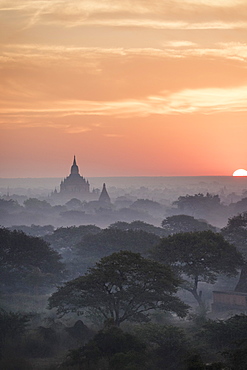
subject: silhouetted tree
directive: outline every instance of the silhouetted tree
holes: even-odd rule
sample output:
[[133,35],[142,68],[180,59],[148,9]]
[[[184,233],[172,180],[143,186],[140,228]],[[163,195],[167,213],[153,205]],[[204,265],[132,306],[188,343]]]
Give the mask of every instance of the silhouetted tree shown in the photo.
[[66,366],[78,366],[86,370],[106,369],[111,370],[124,370],[131,369],[133,370],[144,369],[148,370],[146,363],[148,360],[148,356],[145,345],[137,338],[134,335],[124,332],[119,328],[112,326],[100,331],[84,346],[70,352],[65,363]]
[[214,224],[225,219],[227,214],[227,208],[220,201],[219,195],[214,195],[207,193],[206,195],[199,193],[200,194],[181,196],[177,200],[172,203],[177,206],[177,213],[189,215],[194,217],[198,219],[205,219],[209,222]]
[[30,319],[30,315],[5,311],[4,309],[0,308],[0,359],[2,356],[4,351],[11,348],[12,352],[16,347],[20,346],[20,339],[23,333],[25,332],[27,324]]
[[64,264],[60,261],[61,257],[57,252],[50,248],[48,244],[42,239],[35,237],[29,236],[20,231],[11,231],[4,228],[0,228],[0,286],[3,291],[10,288],[15,289],[23,289],[25,286],[30,287],[34,284],[34,280],[31,279],[34,274],[36,285],[46,285],[53,284],[61,280],[65,272]]
[[77,248],[78,254],[84,257],[93,255],[100,258],[110,254],[114,252],[118,252],[121,250],[128,250],[144,254],[147,254],[150,248],[158,243],[160,239],[157,235],[140,230],[123,230],[115,228],[110,228],[102,230],[98,233],[85,235],[81,242],[77,244]]
[[45,211],[51,208],[51,204],[44,200],[42,200],[42,201],[36,198],[30,198],[26,200],[23,203],[26,208],[30,210],[38,211],[40,210]]
[[168,235],[165,230],[160,227],[155,226],[151,224],[141,221],[137,220],[129,223],[128,222],[120,221],[114,223],[109,226],[110,230],[111,228],[115,228],[121,230],[140,230],[157,235],[158,236],[166,236]]
[[68,282],[53,293],[49,300],[49,307],[52,308],[56,307],[58,314],[65,314],[71,312],[83,313],[88,310],[94,311],[100,315],[106,320],[111,318],[117,327],[123,322],[127,320],[134,321],[147,321],[149,318],[149,312],[155,309],[174,312],[181,316],[185,316],[187,306],[174,296],[176,292],[179,281],[175,277],[170,268],[157,262],[145,259],[141,255],[127,251],[122,251],[103,258],[83,276]]
[[135,333],[139,339],[143,341],[149,350],[149,354],[152,358],[152,363],[155,369],[164,369],[175,370],[184,369],[185,360],[188,356],[191,349],[191,346],[187,337],[184,330],[180,328],[174,326],[168,325],[163,325],[157,324],[150,323],[142,325],[135,327]]
[[208,231],[199,232],[181,233],[161,239],[160,243],[153,249],[152,254],[154,259],[167,265],[171,265],[175,272],[181,277],[185,277],[189,280],[184,280],[182,287],[192,294],[200,306],[204,306],[200,291],[198,293],[198,285],[200,281],[206,282],[211,284],[215,283],[219,274],[225,274],[229,276],[237,275],[237,270],[243,263],[243,259],[241,253],[237,251],[235,247],[225,240],[222,235]]
[[245,262],[242,267],[241,272],[238,283],[235,288],[235,291],[242,292],[247,292],[247,235],[247,212],[243,212],[245,213],[240,214],[229,219],[226,227],[221,230],[222,235],[230,242],[234,244],[237,248],[244,256]]
[[80,225],[82,226],[61,227],[56,229],[51,235],[47,235],[44,239],[51,244],[52,247],[57,250],[62,250],[60,249],[64,248],[68,249],[73,247],[81,241],[85,236],[86,235],[91,234],[93,235],[98,233],[102,230],[100,228],[94,225]]
[[162,226],[168,235],[185,232],[201,231],[210,230],[215,232],[216,228],[204,221],[196,219],[192,216],[186,215],[176,215],[168,217],[162,221]]

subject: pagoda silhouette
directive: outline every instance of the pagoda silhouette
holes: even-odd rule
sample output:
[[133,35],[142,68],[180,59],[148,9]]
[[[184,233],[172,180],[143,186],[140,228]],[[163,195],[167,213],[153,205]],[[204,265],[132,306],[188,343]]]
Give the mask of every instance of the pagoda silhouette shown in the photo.
[[74,158],[69,176],[68,176],[61,181],[60,186],[60,191],[55,190],[52,195],[59,199],[68,200],[75,198],[86,201],[93,200],[99,200],[100,203],[109,203],[111,202],[110,198],[106,189],[106,185],[104,184],[101,192],[99,196],[99,190],[94,189],[90,192],[90,185],[88,180],[81,176],[79,172],[79,168],[76,161],[76,155]]

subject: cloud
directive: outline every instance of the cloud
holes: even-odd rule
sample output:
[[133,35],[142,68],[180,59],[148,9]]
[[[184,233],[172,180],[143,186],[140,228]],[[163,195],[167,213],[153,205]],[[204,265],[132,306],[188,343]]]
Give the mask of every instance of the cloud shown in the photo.
[[[172,0],[164,2],[163,0],[156,0],[148,2],[143,0],[129,1],[110,0],[102,2],[96,0],[80,1],[76,0],[66,1],[22,1],[15,2],[10,0],[6,6],[0,5],[0,11],[7,13],[13,12],[13,18],[9,17],[9,23],[13,23],[13,27],[18,27],[18,22],[25,25],[23,29],[36,26],[53,25],[62,26],[61,31],[66,27],[104,26],[109,27],[141,27],[159,29],[233,29],[241,27],[246,27],[246,17],[247,5],[245,1],[221,0],[216,2],[211,0],[198,1],[192,0]],[[18,10],[20,17],[16,16]]]
[[[146,117],[154,114],[159,115],[190,114],[196,113],[205,114],[210,114],[222,112],[247,112],[247,86],[242,86],[229,89],[210,88],[204,89],[189,89],[170,94],[166,92],[157,96],[150,96],[142,100],[130,100],[101,102],[77,101],[57,102],[56,108],[45,110],[24,110],[20,111],[14,110],[10,110],[7,117],[10,121],[5,128],[11,128],[11,121],[17,119],[19,127],[51,127],[62,128],[68,133],[79,133],[91,131],[95,125],[90,126],[82,124],[57,124],[51,121],[51,116],[53,119],[71,116],[70,119],[78,115],[85,116],[108,116],[120,118],[139,117]],[[108,133],[106,136],[111,137],[117,137],[118,135]],[[19,123],[20,117],[23,117]]]
[[73,126],[71,125],[65,129],[65,132],[69,134],[79,134],[88,132],[92,130],[92,129],[88,127],[78,126]]

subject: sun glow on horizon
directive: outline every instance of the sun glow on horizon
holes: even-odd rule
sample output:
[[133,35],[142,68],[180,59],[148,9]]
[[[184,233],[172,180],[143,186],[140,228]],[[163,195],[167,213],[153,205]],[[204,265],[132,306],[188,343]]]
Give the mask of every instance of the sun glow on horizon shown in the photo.
[[235,171],[234,170],[233,176],[247,176],[247,171],[244,169],[239,169]]

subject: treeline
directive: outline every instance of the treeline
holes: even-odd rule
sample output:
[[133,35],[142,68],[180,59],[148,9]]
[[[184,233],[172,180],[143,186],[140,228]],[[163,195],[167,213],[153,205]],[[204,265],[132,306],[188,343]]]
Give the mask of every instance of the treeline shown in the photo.
[[[48,369],[76,370],[80,369],[87,370],[97,370],[101,369],[114,370],[142,369],[148,370],[242,370],[246,368],[247,354],[246,332],[247,328],[247,315],[236,315],[226,320],[206,320],[199,317],[192,317],[187,322],[175,323],[167,320],[165,324],[156,322],[133,325],[122,329],[108,324],[102,329],[96,332],[91,331],[79,320],[73,327],[66,327],[58,322],[49,328],[41,327],[31,330],[28,325],[31,319],[21,314],[7,313],[1,309],[0,314],[0,324],[2,329],[0,333],[0,362],[1,368],[6,370],[15,369],[21,370]],[[69,344],[77,345],[77,348],[68,350]],[[66,355],[61,356],[62,352],[68,351]]]
[[157,226],[161,224],[162,220],[167,217],[182,214],[191,216],[197,219],[203,219],[212,224],[220,228],[226,225],[228,218],[232,217],[247,210],[247,197],[237,202],[228,204],[222,203],[219,195],[213,195],[208,193],[204,194],[200,194],[181,196],[172,203],[166,200],[162,200],[159,202],[148,199],[129,199],[127,195],[119,197],[111,203],[105,204],[97,201],[83,202],[75,198],[62,205],[49,203],[52,199],[42,200],[35,198],[26,199],[21,205],[16,200],[0,198],[0,224],[6,227],[23,224],[30,226],[33,224],[44,226],[50,224],[55,227],[93,224],[104,228],[117,221],[129,222],[140,220]]
[[[237,291],[246,292],[247,212],[230,218],[223,229],[216,228],[207,222],[189,215],[174,215],[163,218],[160,227],[141,221],[118,221],[103,229],[94,225],[86,225],[55,228],[51,226],[31,225],[0,229],[0,327],[0,368],[36,369],[40,367],[48,369],[117,369],[166,369],[170,370],[209,369],[243,369],[246,360],[247,320],[245,315],[239,315],[220,321],[207,319],[207,304],[201,284],[219,284],[223,276],[234,277],[241,270],[240,278],[236,287]],[[194,300],[193,311],[181,294],[182,289],[189,292]],[[77,314],[81,315],[83,321],[77,322]],[[25,308],[22,304],[20,297],[25,301]],[[38,309],[38,299],[42,306]]]

